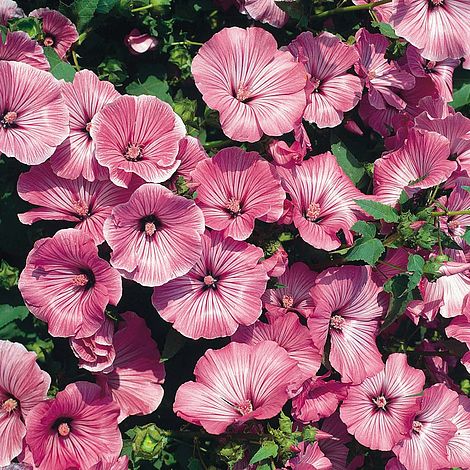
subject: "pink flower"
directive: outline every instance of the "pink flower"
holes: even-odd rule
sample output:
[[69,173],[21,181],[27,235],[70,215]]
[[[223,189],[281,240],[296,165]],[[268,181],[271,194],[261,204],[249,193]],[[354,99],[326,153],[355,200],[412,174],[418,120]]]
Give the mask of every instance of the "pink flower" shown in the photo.
[[313,305],[313,302],[309,292],[313,285],[318,273],[313,272],[305,263],[298,262],[287,268],[284,273],[278,279],[278,283],[286,287],[275,289],[267,289],[262,298],[264,306],[268,311],[274,314],[282,315],[288,312],[297,312],[306,317],[310,316]]
[[322,358],[311,338],[308,329],[300,323],[299,319],[295,313],[289,312],[282,316],[267,315],[268,324],[258,321],[250,326],[240,326],[232,337],[232,341],[253,345],[265,341],[274,341],[286,350],[290,357],[295,360],[306,378],[314,376],[320,367]]
[[291,168],[296,165],[302,162],[306,154],[306,150],[300,143],[296,141],[290,146],[285,142],[281,140],[272,140],[269,144],[267,150],[269,154],[273,159],[273,163],[276,165],[282,166],[287,168]]
[[[468,349],[470,346],[470,316],[461,315],[452,319],[451,323],[444,329],[448,338],[453,338],[457,340],[466,344]],[[461,362],[467,369],[470,373],[470,352],[467,351],[460,359]],[[467,308],[468,306],[468,298],[467,300]]]
[[0,0],[0,25],[7,25],[9,19],[23,17],[24,13],[22,9],[18,7],[17,2],[10,0]]
[[421,50],[421,54],[424,58],[435,61],[440,61],[450,58],[458,59],[467,55],[470,51],[470,31],[467,20],[470,13],[470,3],[466,0],[393,0],[392,7],[393,12],[389,20],[397,35],[404,38],[414,46]]
[[206,225],[214,230],[223,231],[224,236],[229,236],[237,240],[244,240],[250,236],[254,228],[256,218],[268,222],[275,222],[282,216],[285,193],[273,166],[261,158],[257,152],[248,152],[236,147],[230,147],[220,151],[212,158],[200,162],[191,174],[193,185],[197,191],[196,202],[204,213]]
[[23,446],[23,439],[26,433],[25,419],[35,405],[46,399],[51,379],[48,374],[40,369],[36,362],[36,353],[28,352],[24,346],[18,343],[0,340],[0,428],[2,443],[0,450],[0,466],[6,466],[17,456],[21,453]]
[[298,229],[303,240],[316,248],[327,250],[334,250],[342,244],[336,234],[342,229],[348,243],[352,243],[353,236],[350,230],[357,219],[354,209],[358,209],[353,200],[363,198],[362,194],[354,185],[338,164],[335,158],[330,152],[313,157],[290,170],[279,167],[278,172],[281,177],[283,186],[290,196],[293,204],[293,223]]
[[284,249],[281,244],[277,249],[269,258],[265,258],[261,263],[265,269],[269,277],[273,277],[277,278],[284,273],[288,266],[288,254]]
[[107,304],[118,305],[122,292],[121,279],[118,272],[105,261],[98,257],[97,249],[92,239],[82,232],[74,229],[65,229],[58,232],[51,238],[45,238],[37,241],[28,256],[25,268],[21,274],[18,286],[25,302],[31,312],[38,318],[48,323],[48,329],[51,336],[67,337],[74,336],[78,339],[91,336],[99,329],[104,319],[104,312]]
[[159,183],[167,180],[175,171],[179,164],[176,159],[178,152],[179,142],[184,136],[186,131],[183,122],[173,111],[170,105],[152,96],[125,96],[120,97],[106,106],[94,117],[90,132],[96,147],[96,157],[99,164],[109,168],[111,180],[117,185],[127,187],[134,172],[147,182]]
[[220,112],[220,123],[225,134],[233,140],[254,142],[259,140],[264,133],[273,136],[281,135],[292,130],[295,124],[302,116],[306,102],[305,92],[306,74],[303,65],[295,62],[290,53],[278,51],[276,41],[270,33],[260,28],[249,28],[245,30],[237,27],[222,29],[200,48],[192,63],[192,71],[196,84],[208,106]]
[[443,384],[437,384],[425,390],[420,400],[420,407],[412,422],[410,434],[393,448],[393,452],[397,455],[398,460],[409,470],[419,470],[426,469],[433,470],[448,467],[447,453],[446,448],[449,441],[455,434],[457,428],[451,421],[457,411],[458,405],[458,394],[448,388]]
[[69,111],[70,119],[70,135],[57,149],[51,159],[52,169],[59,176],[69,179],[75,179],[81,176],[90,181],[108,179],[108,172],[104,167],[100,166],[95,157],[95,146],[90,134],[93,117],[107,104],[121,96],[110,82],[100,81],[94,73],[88,70],[82,70],[76,74],[72,83],[62,82],[61,87],[63,96]]
[[361,28],[356,34],[356,48],[360,57],[360,62],[355,65],[355,69],[359,76],[365,80],[365,84],[369,91],[367,98],[370,104],[377,109],[385,109],[388,104],[397,109],[404,109],[406,106],[406,102],[396,94],[396,89],[410,89],[414,87],[415,83],[414,77],[410,74],[404,71],[393,61],[388,61],[385,57],[385,53],[390,43],[385,37],[380,34],[373,34],[368,32],[365,28]]
[[340,420],[339,413],[337,412],[323,420],[321,427],[321,431],[331,434],[334,437],[330,439],[323,439],[319,441],[320,448],[333,465],[332,470],[344,470],[347,466],[347,459],[349,450],[346,446],[352,439],[344,423]]
[[[386,4],[380,5],[374,8],[373,11],[376,16],[378,20],[378,21],[388,23],[390,17],[392,13],[392,5],[393,4],[390,3]],[[372,3],[375,1],[373,0],[353,0],[353,3],[357,5],[367,4]]]
[[58,393],[54,399],[50,399],[35,406],[28,415],[26,419],[27,430],[26,441],[32,453],[35,465],[42,470],[53,470],[71,468],[91,468],[104,458],[117,459],[122,448],[122,440],[117,421],[119,412],[118,408],[109,398],[100,396],[101,389],[96,385],[86,382],[77,382],[68,385],[64,390]]
[[60,58],[63,58],[74,42],[75,43],[78,39],[78,33],[74,24],[66,17],[57,11],[46,8],[40,8],[31,12],[29,16],[35,17],[42,20],[42,28],[44,35],[43,41],[44,46],[53,47]]
[[75,228],[81,230],[92,238],[97,245],[104,241],[103,226],[106,218],[110,216],[113,207],[127,201],[131,193],[129,190],[115,186],[109,181],[97,181],[91,182],[87,181],[81,176],[74,180],[60,178],[53,173],[49,161],[38,166],[33,167],[27,172],[21,174],[18,180],[17,190],[20,197],[26,201],[40,206],[18,215],[21,222],[29,225],[40,220],[66,220],[76,223]]
[[374,193],[379,201],[386,204],[395,205],[403,189],[410,196],[421,190],[435,186],[445,181],[458,166],[455,162],[448,160],[450,154],[449,141],[445,138],[433,132],[421,131],[411,128],[403,146],[396,151],[385,154],[374,163]]
[[13,32],[7,32],[5,38],[5,42],[0,35],[0,60],[5,61],[14,61],[26,63],[41,70],[49,71],[49,63],[46,58],[40,45],[29,37],[28,34],[22,31],[17,31]]
[[463,395],[459,395],[458,400],[459,404],[455,415],[451,419],[452,424],[456,426],[457,429],[455,435],[448,441],[447,446],[448,466],[467,468],[470,461],[470,399]]
[[329,127],[334,127],[340,124],[343,118],[343,112],[348,111],[355,107],[361,98],[363,86],[360,78],[347,72],[360,58],[354,47],[345,44],[339,38],[328,32],[324,32],[314,38],[311,32],[303,32],[293,40],[287,48],[299,62],[303,63],[309,75],[309,85],[306,89],[311,90],[308,103],[303,116],[307,121],[316,123],[320,128]]
[[250,325],[258,319],[262,309],[261,296],[265,289],[268,278],[264,267],[258,262],[263,255],[262,249],[245,242],[236,241],[217,232],[206,232],[202,238],[202,253],[200,258],[188,273],[154,289],[152,303],[162,318],[172,323],[174,328],[185,336],[195,339],[203,337],[211,339],[233,334],[239,325]]
[[329,460],[321,450],[318,442],[308,443],[302,442],[298,445],[299,449],[299,453],[287,461],[286,467],[296,470],[332,470],[333,468],[331,461]]
[[157,409],[163,397],[163,391],[162,384],[165,378],[165,368],[160,362],[160,355],[157,345],[151,337],[151,331],[147,327],[145,321],[133,312],[127,312],[122,315],[123,320],[113,338],[113,346],[116,352],[116,357],[110,372],[104,371],[96,375],[96,382],[102,389],[105,395],[109,395],[118,404],[120,409],[119,422],[131,415],[148,415]]
[[278,28],[282,28],[288,21],[288,14],[275,4],[275,0],[235,0],[235,4],[239,7],[240,12],[248,15],[255,20],[266,23]]
[[0,152],[21,162],[30,165],[36,165],[43,162],[52,155],[56,148],[68,135],[68,112],[62,97],[59,84],[51,74],[20,62],[0,61],[0,114]]
[[127,456],[123,456],[118,459],[113,459],[105,458],[100,461],[89,470],[128,470],[129,466],[129,460]]
[[[375,343],[375,339],[380,321],[386,312],[387,302],[381,287],[372,279],[370,267],[346,265],[338,268],[328,268],[318,275],[313,288],[309,291],[316,308],[308,320],[308,326],[315,344],[322,352],[329,334],[331,347],[329,358],[331,365],[341,374],[343,382],[359,383],[383,369],[382,357]],[[357,357],[367,357],[367,361],[358,361]]]
[[221,434],[231,425],[240,425],[251,419],[268,419],[279,413],[288,398],[288,388],[300,384],[301,374],[296,362],[290,358],[285,350],[272,341],[264,341],[255,345],[250,345],[233,342],[219,350],[209,349],[197,363],[194,372],[197,382],[186,382],[177,390],[174,406],[174,410],[179,417],[194,424],[203,426],[210,434]]
[[156,48],[159,42],[157,38],[152,36],[148,34],[142,34],[138,29],[134,28],[126,36],[124,40],[125,44],[133,55],[138,55],[152,50]]
[[103,371],[108,372],[112,369],[112,365],[116,355],[113,344],[114,322],[107,317],[105,317],[104,321],[96,333],[89,337],[79,339],[75,338],[70,338],[70,345],[73,352],[79,360],[79,367],[83,368],[92,372],[98,372]]
[[[385,365],[385,369],[374,376],[366,379],[360,384],[349,388],[347,397],[340,408],[340,415],[349,432],[354,435],[358,442],[372,449],[385,451],[389,450],[407,434],[411,428],[413,419],[419,407],[419,395],[422,391],[425,380],[423,371],[409,367],[405,354],[394,353],[390,355]],[[363,358],[369,358],[365,354]]]
[[144,184],[133,193],[128,202],[115,206],[110,217],[106,221],[104,227],[105,239],[112,249],[111,264],[125,277],[146,286],[158,286],[187,273],[199,259],[201,252],[201,236],[204,231],[204,219],[202,213],[192,200],[174,194],[168,189],[158,184]]

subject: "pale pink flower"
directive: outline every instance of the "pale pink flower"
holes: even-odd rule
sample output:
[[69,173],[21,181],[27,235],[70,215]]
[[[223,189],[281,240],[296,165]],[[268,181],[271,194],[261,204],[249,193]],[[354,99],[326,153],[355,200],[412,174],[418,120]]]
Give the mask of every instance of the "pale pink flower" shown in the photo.
[[360,57],[360,61],[355,65],[355,69],[359,76],[365,80],[365,84],[369,92],[366,98],[372,106],[378,109],[385,109],[387,105],[391,106],[397,109],[405,109],[406,103],[396,92],[397,89],[409,89],[413,88],[415,84],[415,80],[413,76],[400,68],[398,64],[393,61],[388,61],[385,57],[385,53],[390,43],[389,40],[382,35],[369,33],[365,28],[361,28],[356,34],[356,48]]
[[157,38],[148,34],[141,33],[138,29],[134,28],[127,34],[124,40],[125,45],[127,46],[132,55],[137,55],[142,54],[148,51],[150,51],[156,48],[159,42]]
[[435,186],[445,181],[457,167],[456,162],[448,160],[450,153],[449,141],[436,133],[411,129],[403,146],[396,151],[385,154],[374,163],[374,194],[380,202],[392,205],[396,204],[403,190],[410,196],[421,190]]
[[277,6],[275,0],[234,0],[236,5],[240,11],[240,12],[248,15],[255,20],[266,23],[278,28],[282,28],[287,23],[288,19],[287,13]]
[[29,16],[35,17],[42,20],[42,28],[44,35],[42,42],[44,46],[51,47],[56,51],[60,58],[63,58],[74,42],[75,43],[78,39],[78,33],[74,24],[66,17],[59,12],[48,8],[40,8],[30,12]]
[[451,421],[457,412],[459,402],[457,393],[449,389],[443,384],[435,384],[425,390],[419,401],[420,407],[413,419],[409,435],[396,445],[393,450],[399,461],[409,470],[421,470],[425,469],[434,470],[448,466],[447,453],[446,447],[450,439],[455,435],[457,428]]
[[282,316],[278,316],[267,314],[268,324],[257,320],[253,325],[247,326],[240,326],[232,337],[232,341],[253,345],[265,341],[274,341],[286,350],[290,357],[295,360],[305,377],[313,377],[321,366],[321,355],[312,340],[308,329],[300,323],[298,316],[294,312],[289,312]]
[[286,462],[286,467],[295,470],[332,470],[333,468],[331,461],[327,458],[320,448],[318,442],[308,443],[302,442],[298,445],[299,453]]
[[128,202],[115,206],[110,217],[106,221],[104,227],[105,239],[112,249],[111,264],[125,277],[146,286],[154,286],[161,285],[188,272],[199,259],[201,252],[201,236],[204,231],[204,218],[202,213],[192,200],[173,194],[169,189],[157,184],[144,184],[133,193]]
[[[383,370],[376,375],[365,379],[361,384],[349,387],[347,396],[340,408],[340,415],[349,432],[354,435],[358,442],[372,449],[385,451],[389,450],[407,434],[411,428],[414,417],[419,408],[419,396],[423,389],[425,378],[423,371],[408,366],[406,354],[394,353],[389,356]],[[368,359],[368,355],[364,355],[364,360]]]
[[362,199],[363,195],[354,185],[338,164],[335,158],[330,152],[313,157],[290,170],[279,167],[278,172],[281,177],[283,186],[290,196],[293,204],[293,222],[304,241],[317,248],[327,250],[334,250],[342,244],[336,233],[343,229],[346,240],[349,244],[354,240],[350,229],[357,220],[355,199]]
[[355,107],[361,98],[363,86],[360,78],[347,72],[353,65],[359,61],[359,56],[354,47],[346,44],[333,34],[324,31],[315,38],[311,32],[303,32],[292,41],[287,49],[299,62],[303,63],[309,75],[309,84],[307,88],[310,92],[308,103],[303,115],[307,121],[316,123],[320,128],[329,127],[334,127],[340,124],[343,119],[343,112],[348,111]]
[[295,62],[290,53],[278,51],[276,41],[270,33],[260,28],[253,27],[245,30],[237,27],[224,29],[216,34],[200,48],[192,63],[192,71],[196,84],[208,106],[220,112],[220,123],[225,134],[233,140],[254,142],[259,140],[264,133],[273,136],[279,136],[292,130],[296,122],[301,118],[306,104],[305,87],[307,78],[303,65]]
[[53,173],[49,161],[34,167],[27,172],[21,174],[18,180],[17,190],[20,197],[32,204],[40,206],[18,215],[21,222],[29,225],[40,220],[63,220],[76,223],[75,228],[82,231],[92,237],[95,243],[99,244],[104,241],[103,228],[104,222],[111,214],[113,207],[127,201],[132,191],[114,185],[109,181],[99,181],[89,182],[81,176],[74,180],[60,178]]
[[[390,17],[392,13],[392,6],[391,2],[386,4],[380,5],[374,8],[373,11],[379,21],[382,22],[388,23]],[[353,0],[353,3],[357,5],[367,4],[372,3],[375,1],[373,0]]]
[[48,374],[40,369],[36,362],[36,353],[28,352],[24,346],[18,343],[0,340],[0,431],[2,443],[0,450],[0,466],[6,466],[16,457],[20,454],[23,448],[23,439],[26,433],[25,419],[35,405],[45,400],[51,380]]
[[466,0],[392,0],[392,14],[389,20],[397,35],[404,38],[414,46],[421,50],[421,54],[424,58],[435,61],[440,61],[450,58],[458,59],[467,55],[470,51],[470,31],[467,20],[470,14],[470,3]]
[[[470,350],[470,316],[467,311],[467,316],[463,315],[458,316],[452,319],[451,323],[444,329],[448,338],[453,338],[466,344]],[[470,374],[470,353],[468,350],[460,359],[461,363],[465,366]],[[467,300],[467,308],[468,306],[468,298]]]
[[30,165],[36,165],[42,163],[50,157],[57,147],[68,135],[69,131],[68,124],[69,118],[67,108],[61,95],[59,84],[51,74],[24,63],[0,60],[0,152],[9,157],[13,157],[23,163]]
[[91,127],[90,134],[95,143],[96,155],[99,164],[108,168],[110,172],[110,178],[117,185],[127,187],[133,173],[148,182],[158,183],[167,180],[176,170],[179,164],[177,160],[179,141],[184,137],[186,130],[181,118],[174,113],[170,105],[153,96],[125,96],[120,97],[107,105],[94,117]]
[[298,262],[289,267],[287,267],[285,271],[278,279],[278,283],[285,286],[277,289],[267,289],[262,298],[264,307],[270,312],[274,314],[282,315],[288,312],[296,312],[306,317],[310,316],[313,305],[313,301],[309,293],[314,284],[317,274],[311,270],[305,263]]
[[223,236],[218,232],[206,232],[202,237],[202,253],[200,258],[188,273],[154,289],[152,303],[162,318],[172,323],[174,328],[185,336],[195,339],[203,337],[211,339],[233,334],[240,325],[250,325],[258,319],[262,310],[261,296],[265,289],[268,278],[265,269],[259,261],[263,254],[261,248]]
[[113,346],[116,352],[116,356],[111,371],[104,371],[95,375],[97,384],[102,388],[104,394],[110,396],[118,404],[120,409],[119,422],[131,415],[144,415],[149,414],[156,410],[160,404],[163,397],[163,390],[162,385],[165,378],[165,372],[164,365],[160,363],[160,353],[157,345],[151,336],[151,332],[142,318],[132,312],[127,312],[121,315],[123,319],[113,337]]
[[25,269],[21,273],[18,286],[25,302],[31,312],[38,318],[48,323],[48,331],[52,336],[67,337],[74,336],[78,339],[91,336],[99,329],[104,319],[104,312],[108,304],[117,305],[121,297],[122,291],[121,279],[118,272],[98,256],[98,251],[92,239],[83,232],[72,228],[58,231],[52,238],[45,238],[37,241],[28,256]]
[[5,38],[4,42],[0,34],[0,60],[5,61],[16,61],[26,63],[41,70],[49,71],[49,64],[40,45],[35,41],[30,38],[28,34],[22,31],[17,31],[13,32],[7,32]]
[[275,222],[282,216],[285,193],[273,166],[266,161],[256,152],[248,152],[236,147],[229,147],[220,151],[212,158],[200,162],[191,174],[193,185],[197,192],[196,202],[204,214],[205,222],[207,226],[237,240],[244,240],[250,236],[255,226],[255,218],[268,222]]
[[69,179],[74,179],[82,176],[89,181],[108,179],[108,171],[98,163],[95,157],[95,146],[90,134],[93,117],[107,104],[117,99],[120,95],[111,83],[106,81],[100,81],[94,73],[88,70],[81,70],[75,74],[73,83],[61,82],[62,95],[68,108],[70,117],[70,135],[57,149],[51,158],[52,169],[59,176]]
[[289,146],[287,143],[281,140],[277,140],[273,139],[269,144],[267,150],[269,154],[273,159],[273,163],[276,165],[282,166],[287,168],[291,168],[295,165],[300,164],[303,160],[306,154],[306,150],[299,142],[295,141]]
[[0,25],[7,25],[9,19],[23,17],[24,13],[22,9],[18,7],[17,2],[10,0],[0,0]]
[[127,456],[123,456],[118,459],[105,458],[93,466],[90,470],[129,470],[129,460]]
[[470,462],[470,399],[463,395],[459,395],[458,400],[459,402],[456,414],[449,420],[457,427],[455,435],[448,441],[447,446],[448,465],[452,467],[458,467],[467,468]]
[[281,244],[277,249],[269,258],[265,258],[261,263],[265,269],[269,277],[273,277],[277,278],[281,276],[286,270],[288,266],[288,254],[284,249]]
[[[367,266],[354,266],[346,265],[338,268],[328,268],[318,275],[310,292],[314,305],[314,311],[308,320],[308,326],[315,344],[322,352],[328,337],[330,338],[330,349],[329,360],[332,366],[341,374],[343,382],[359,383],[366,378],[377,373],[384,368],[381,355],[376,346],[375,339],[380,321],[386,313],[387,301],[382,289],[373,279],[371,275],[371,268]],[[367,361],[358,361],[357,357],[367,357]]]
[[177,391],[174,406],[175,413],[182,419],[204,427],[206,431],[212,434],[221,434],[231,425],[240,425],[251,419],[268,419],[278,414],[289,397],[287,389],[300,385],[301,373],[296,363],[283,348],[271,341],[264,341],[255,345],[250,345],[233,342],[219,350],[209,349],[197,363],[194,372],[197,382],[185,382]]
[[119,409],[108,397],[102,397],[100,387],[88,382],[77,382],[68,385],[64,390],[57,393],[56,397],[40,403],[33,408],[26,418],[27,431],[26,440],[34,460],[34,464],[42,470],[52,470],[74,468],[90,469],[104,458],[117,459],[122,448],[122,440],[117,421]]

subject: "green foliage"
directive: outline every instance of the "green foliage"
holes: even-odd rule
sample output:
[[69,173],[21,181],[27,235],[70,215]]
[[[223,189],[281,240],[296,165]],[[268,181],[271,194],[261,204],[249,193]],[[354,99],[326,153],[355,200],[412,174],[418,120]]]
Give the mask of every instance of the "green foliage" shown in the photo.
[[453,84],[454,89],[453,92],[453,99],[450,105],[456,110],[463,110],[466,106],[470,105],[470,71],[461,69],[457,71],[454,77]]
[[9,21],[9,26],[11,31],[23,31],[27,33],[30,37],[35,39],[40,37],[42,34],[42,29],[41,22],[38,18],[32,17],[25,17],[23,18],[14,18]]
[[98,3],[96,9],[96,13],[103,14],[108,14],[119,2],[119,0],[98,0]]
[[342,141],[335,137],[333,137],[331,148],[332,153],[334,154],[336,158],[338,163],[343,170],[356,185],[361,181],[365,174],[365,170],[364,167],[356,158],[346,147]]
[[352,230],[362,235],[362,238],[358,239],[346,255],[346,260],[351,261],[363,261],[370,265],[375,265],[381,256],[385,252],[385,248],[383,244],[379,239],[375,238],[376,230],[374,224],[362,221],[358,221],[353,225]]
[[29,312],[25,306],[21,306],[13,307],[9,305],[0,305],[0,330],[9,324],[17,320],[24,320],[28,316]]
[[166,338],[164,347],[163,351],[161,355],[160,362],[165,362],[173,357],[182,349],[188,339],[182,335],[172,328],[171,328],[168,333]]
[[399,221],[399,217],[398,213],[395,209],[390,206],[383,204],[379,202],[366,199],[360,200],[355,200],[355,203],[364,210],[367,214],[371,215],[374,219],[379,220],[383,220],[389,223],[396,223]]
[[372,26],[379,29],[380,33],[384,36],[391,39],[398,39],[398,37],[395,32],[391,25],[387,23],[373,21],[372,20],[371,25]]
[[172,105],[173,100],[169,94],[169,87],[167,83],[159,79],[155,76],[150,75],[142,82],[139,80],[130,83],[126,88],[126,92],[131,95],[148,95],[155,96],[164,101]]
[[256,464],[264,460],[277,457],[278,450],[279,448],[277,444],[272,440],[264,441],[256,453],[252,457],[249,462],[250,466]]
[[7,289],[5,290],[10,290],[12,287],[17,285],[19,276],[19,269],[11,266],[4,260],[0,260],[0,288]]
[[50,71],[55,78],[59,80],[62,79],[68,82],[72,82],[74,78],[76,72],[73,66],[68,63],[69,62],[62,61],[55,51],[52,47],[44,47],[44,52],[47,59],[50,65]]
[[222,458],[228,465],[231,470],[235,464],[244,458],[246,447],[240,443],[229,441],[220,449],[218,453]]
[[97,9],[99,4],[99,0],[74,0],[72,7],[73,11],[77,19],[76,24],[77,28],[79,32],[83,31],[92,19]]
[[98,66],[98,70],[99,78],[103,80],[107,80],[117,86],[121,85],[128,77],[128,73],[124,62],[116,58],[112,57],[106,57]]

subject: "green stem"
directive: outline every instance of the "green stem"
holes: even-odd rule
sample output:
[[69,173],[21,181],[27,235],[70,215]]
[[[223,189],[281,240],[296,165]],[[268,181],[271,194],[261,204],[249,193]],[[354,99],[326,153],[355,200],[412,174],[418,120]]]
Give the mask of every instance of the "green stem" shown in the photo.
[[371,10],[374,8],[391,2],[393,0],[381,0],[376,2],[364,4],[350,6],[337,8],[325,11],[315,15],[314,16],[315,19],[319,19],[328,17],[332,15],[356,11],[367,10]]
[[399,271],[404,273],[408,272],[407,270],[402,268],[402,267],[386,262],[387,261],[378,260],[378,263],[381,264],[391,267],[398,270]]
[[131,9],[131,13],[139,12],[141,11],[145,11],[145,10],[153,8],[154,5],[152,4],[147,4],[149,5],[142,6],[137,8]]
[[184,41],[176,42],[169,44],[169,46],[180,45],[185,45],[202,46],[203,44],[203,43],[191,41],[190,40],[186,40]]
[[74,65],[77,71],[80,71],[80,67],[78,63],[78,58],[76,53],[73,49],[72,51],[72,57]]
[[468,210],[449,211],[445,211],[441,212],[439,211],[431,212],[431,216],[436,217],[446,216],[449,217],[463,215],[470,215],[470,209]]
[[203,146],[206,150],[219,148],[227,146],[232,144],[232,141],[230,140],[218,140],[216,141],[208,142],[203,145]]

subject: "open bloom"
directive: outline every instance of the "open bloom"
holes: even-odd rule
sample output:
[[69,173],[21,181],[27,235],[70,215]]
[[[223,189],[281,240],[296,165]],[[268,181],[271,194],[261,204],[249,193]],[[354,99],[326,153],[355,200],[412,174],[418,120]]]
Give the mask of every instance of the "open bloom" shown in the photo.
[[347,459],[349,451],[348,447],[345,445],[352,441],[351,435],[347,431],[345,424],[341,420],[338,411],[324,420],[321,426],[321,431],[334,436],[332,439],[325,439],[319,440],[319,444],[320,448],[331,462],[333,466],[331,470],[344,470],[347,466]]
[[235,4],[239,7],[240,12],[248,15],[255,20],[266,23],[278,28],[282,28],[286,23],[288,19],[287,13],[278,6],[276,5],[275,0],[235,0]]
[[[378,20],[382,22],[388,23],[390,17],[392,13],[392,7],[391,3],[387,3],[382,5],[376,6],[373,11]],[[353,4],[360,5],[374,3],[374,0],[353,0]]]
[[156,37],[146,34],[141,33],[138,29],[134,28],[129,33],[125,38],[124,42],[133,56],[134,55],[138,55],[154,49],[158,46],[158,40]]
[[[359,383],[366,378],[378,373],[383,367],[381,355],[376,346],[375,339],[379,323],[386,312],[387,302],[381,287],[373,280],[370,268],[365,266],[354,266],[347,265],[337,268],[328,268],[318,275],[314,287],[309,291],[315,305],[313,314],[308,318],[308,326],[315,344],[322,352],[329,335],[331,344],[329,359],[333,367],[341,374],[343,382]],[[367,361],[358,361],[357,358],[362,356],[367,357]]]
[[24,16],[23,9],[19,8],[16,2],[12,0],[2,0],[0,3],[0,25],[7,25],[9,19],[16,18]]
[[385,451],[389,450],[407,434],[412,427],[412,421],[419,408],[419,398],[425,382],[425,377],[423,371],[409,367],[405,354],[396,353],[390,355],[385,365],[385,369],[374,376],[367,378],[359,385],[350,386],[347,397],[340,408],[340,415],[349,432],[354,435],[358,442],[372,449]]
[[127,312],[122,315],[123,320],[113,338],[113,344],[116,354],[111,371],[103,371],[95,376],[97,383],[102,389],[104,394],[110,396],[118,404],[120,409],[119,422],[131,415],[148,415],[157,409],[163,397],[163,390],[162,386],[165,376],[164,365],[160,363],[160,354],[157,345],[151,336],[151,332],[142,318],[132,312]]
[[104,458],[117,459],[122,448],[122,440],[117,421],[119,411],[117,406],[107,397],[102,397],[100,387],[88,382],[77,382],[69,385],[54,398],[38,404],[28,415],[26,420],[27,428],[26,441],[31,451],[36,466],[44,470],[51,470],[71,468],[85,468],[89,469]]
[[5,61],[14,61],[26,63],[41,70],[49,71],[49,64],[40,45],[35,41],[30,38],[28,34],[22,31],[6,32],[5,41],[0,35],[0,60]]
[[253,27],[245,30],[237,27],[224,29],[216,34],[200,48],[192,63],[192,71],[196,84],[208,106],[220,112],[220,123],[225,134],[233,140],[254,142],[259,140],[264,133],[273,136],[281,135],[292,130],[296,121],[301,118],[306,102],[304,89],[306,84],[306,74],[303,65],[295,62],[290,53],[278,51],[276,41],[270,33],[260,28]]
[[[453,318],[451,322],[445,329],[446,334],[448,338],[453,338],[466,344],[470,350],[470,316],[467,312],[467,315],[461,315]],[[470,373],[470,351],[467,351],[460,359],[462,363],[467,369]],[[468,304],[467,307],[468,310]]]
[[68,135],[68,112],[61,94],[59,84],[51,74],[26,64],[18,62],[0,60],[0,152],[21,162],[30,165],[36,165],[43,162],[52,155],[56,148]]
[[28,225],[40,220],[63,220],[74,222],[76,228],[91,236],[96,244],[104,242],[103,226],[106,219],[110,216],[113,207],[127,201],[132,191],[123,188],[119,188],[109,181],[99,181],[89,182],[82,177],[72,180],[60,178],[53,173],[49,161],[40,165],[33,167],[27,172],[21,174],[18,180],[17,190],[20,197],[26,201],[39,207],[34,208],[25,213],[17,215],[21,222]]
[[286,462],[286,467],[296,470],[305,470],[309,469],[320,470],[329,470],[333,469],[332,463],[325,455],[320,448],[318,442],[309,443],[301,442],[298,446],[300,452]]
[[241,424],[252,419],[268,419],[279,413],[288,398],[288,388],[299,384],[301,380],[301,373],[296,363],[282,347],[271,341],[264,341],[254,345],[250,345],[234,342],[218,350],[209,349],[197,363],[194,372],[197,382],[186,382],[177,390],[174,406],[174,410],[178,416],[194,424],[201,425],[211,434],[221,434],[232,424]]
[[18,343],[0,340],[0,428],[2,443],[0,450],[0,466],[6,466],[17,456],[21,453],[23,446],[23,439],[26,433],[25,419],[35,405],[46,399],[50,383],[50,378],[48,374],[40,369],[36,362],[36,353],[28,352],[24,346]]
[[127,202],[114,207],[111,217],[106,220],[104,227],[105,239],[112,249],[111,264],[125,277],[146,286],[158,286],[187,273],[199,259],[201,252],[201,236],[204,230],[204,218],[202,213],[192,200],[173,194],[169,189],[157,184],[144,184],[135,191]]
[[346,44],[333,34],[326,32],[314,37],[311,32],[303,32],[293,40],[287,48],[299,62],[303,63],[309,75],[309,84],[307,89],[311,91],[308,103],[303,116],[307,121],[316,123],[320,128],[329,127],[334,127],[340,124],[343,119],[343,112],[351,110],[361,99],[363,86],[360,78],[347,72],[360,58],[354,47]]
[[435,61],[439,61],[451,58],[457,59],[467,56],[470,51],[470,31],[467,20],[470,14],[470,3],[466,0],[393,0],[392,7],[392,14],[389,20],[397,35],[404,38],[414,46],[421,50],[421,54],[424,58]]
[[255,322],[261,314],[261,296],[265,290],[268,277],[264,267],[258,262],[264,254],[260,248],[245,242],[236,241],[217,232],[206,232],[202,238],[202,253],[200,258],[188,273],[154,289],[152,303],[162,318],[173,323],[173,327],[185,336],[195,339],[202,337],[214,338],[233,334],[239,325],[249,325]]
[[101,460],[89,470],[128,470],[129,466],[129,460],[127,456],[123,456],[118,459],[105,458]]
[[127,187],[131,179],[133,173],[141,177],[144,181],[158,183],[165,181],[174,173],[179,164],[176,158],[178,153],[179,141],[184,137],[186,130],[181,118],[173,112],[171,106],[155,97],[146,95],[136,96],[125,96],[120,97],[106,106],[94,117],[91,127],[90,134],[95,143],[98,163],[108,168],[111,180],[117,185]]
[[364,198],[362,194],[354,185],[338,164],[335,158],[330,152],[313,157],[290,169],[279,167],[278,172],[281,177],[283,186],[290,196],[293,204],[293,223],[297,227],[302,238],[308,243],[316,248],[327,250],[334,250],[342,244],[336,233],[342,230],[348,243],[352,243],[353,236],[350,230],[352,226],[357,220],[355,209],[359,209],[353,200]]
[[385,154],[374,163],[374,193],[379,201],[386,204],[395,205],[403,189],[410,196],[421,190],[435,186],[445,181],[457,167],[456,162],[448,160],[450,153],[449,140],[434,132],[422,131],[411,128],[403,146],[396,151]]
[[99,329],[104,319],[104,311],[108,304],[117,305],[121,297],[122,291],[121,279],[118,272],[98,256],[98,251],[92,239],[82,232],[74,229],[59,230],[52,238],[45,238],[37,241],[28,256],[25,268],[21,274],[18,286],[25,302],[31,312],[38,318],[48,323],[49,333],[53,336],[67,337],[74,336],[78,338],[89,337]]
[[70,135],[57,149],[51,159],[52,169],[59,176],[69,179],[74,179],[81,176],[90,181],[97,179],[107,179],[108,173],[106,169],[99,164],[95,157],[95,146],[90,134],[93,117],[107,104],[121,96],[110,82],[100,81],[94,73],[88,70],[81,70],[75,74],[73,83],[61,82],[62,95],[69,110],[70,122]]
[[254,228],[256,218],[268,222],[275,222],[282,216],[285,193],[273,166],[259,156],[258,152],[246,152],[240,148],[230,147],[220,151],[212,158],[200,162],[191,174],[193,185],[197,191],[196,202],[204,214],[205,222],[207,226],[237,240],[244,240],[250,236]]
[[31,12],[29,15],[38,18],[42,19],[42,29],[44,34],[43,45],[49,47],[53,47],[60,58],[63,58],[74,42],[75,43],[78,39],[78,33],[74,24],[66,17],[59,12],[48,8],[40,8]]
[[452,424],[456,426],[456,433],[447,443],[448,466],[465,468],[470,460],[470,400],[467,396],[459,395],[458,398],[458,406],[457,411],[451,419]]

